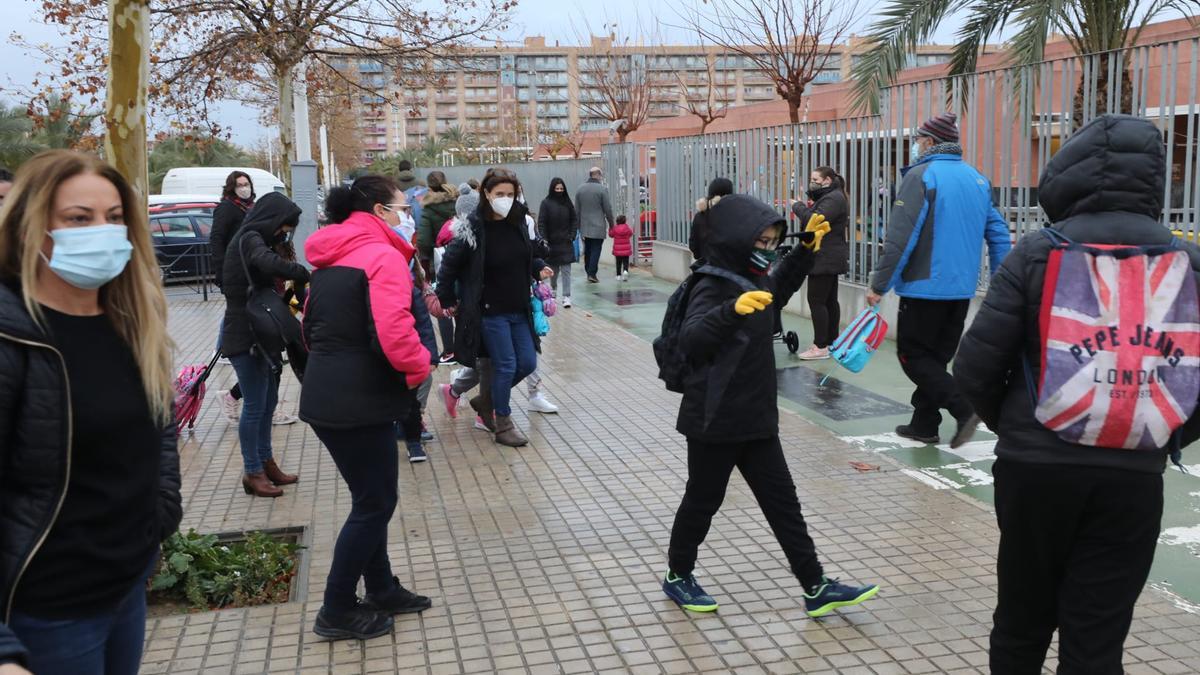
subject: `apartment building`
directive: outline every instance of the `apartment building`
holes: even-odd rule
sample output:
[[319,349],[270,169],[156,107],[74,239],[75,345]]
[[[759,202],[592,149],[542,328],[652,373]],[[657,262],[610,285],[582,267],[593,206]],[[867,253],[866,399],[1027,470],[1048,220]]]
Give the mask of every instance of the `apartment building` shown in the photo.
[[[361,95],[356,105],[364,142],[364,161],[414,147],[455,127],[474,134],[483,143],[522,147],[537,145],[539,136],[576,129],[589,130],[606,128],[609,122],[596,111],[604,92],[594,79],[606,69],[628,68],[660,86],[653,87],[647,122],[688,114],[683,105],[687,96],[706,98],[709,87],[715,88],[714,100],[732,107],[776,100],[775,85],[745,55],[729,54],[714,46],[661,45],[651,46],[613,46],[609,38],[594,37],[587,46],[549,45],[544,37],[531,36],[520,45],[477,48],[455,58],[435,59],[433,66],[437,83],[420,90],[399,91],[382,64],[365,58],[334,63],[343,70],[356,71],[360,82],[381,92],[382,96]],[[816,87],[848,79],[858,54],[865,50],[864,41],[854,37],[838,47],[814,83]],[[952,46],[923,45],[911,58],[910,66],[934,65],[950,61]]]

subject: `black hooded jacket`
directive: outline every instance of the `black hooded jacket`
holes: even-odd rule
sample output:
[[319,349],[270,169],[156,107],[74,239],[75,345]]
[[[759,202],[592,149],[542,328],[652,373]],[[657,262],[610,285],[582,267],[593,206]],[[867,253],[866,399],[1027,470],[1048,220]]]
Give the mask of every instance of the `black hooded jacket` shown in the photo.
[[227,357],[249,352],[254,343],[246,310],[250,286],[246,272],[247,267],[256,287],[273,286],[277,278],[305,282],[309,281],[309,271],[303,266],[280,257],[270,246],[277,241],[276,233],[285,225],[297,225],[301,211],[298,206],[282,194],[272,192],[264,195],[246,215],[238,235],[231,240],[223,262],[222,279],[222,291],[226,298],[226,310],[222,335],[222,351]]
[[[735,300],[745,291],[736,283],[720,277],[703,275],[694,281],[680,335],[680,346],[693,365],[684,382],[684,391],[676,429],[690,439],[720,443],[770,438],[778,434],[776,368],[773,340],[775,315],[771,308],[742,317],[734,311]],[[781,215],[762,202],[747,195],[728,195],[707,209],[710,220],[706,243],[709,264],[743,276],[774,295],[773,303],[782,308],[801,286],[813,261],[813,254],[801,245],[777,262],[767,277],[750,274],[750,257],[756,239],[768,226],[785,224]]]
[[[528,211],[524,204],[515,202],[505,221],[485,222],[481,210],[476,210],[465,220],[458,220],[453,227],[454,239],[447,245],[437,277],[437,295],[443,308],[456,307],[454,353],[457,360],[465,366],[475,367],[482,350],[482,332],[484,271],[488,228],[505,226],[518,228],[528,248],[528,257],[523,260],[512,260],[513,264],[527,267],[531,285],[545,265],[538,253],[536,243],[530,241],[526,218]],[[530,303],[526,300],[524,304],[532,331],[533,317]],[[540,339],[533,330],[535,348],[540,352]]]
[[229,243],[239,232],[249,208],[229,197],[224,197],[214,210],[209,240],[212,270],[216,285],[220,288],[223,283],[223,268],[225,256]]
[[567,194],[560,196],[550,195],[542,201],[537,211],[537,223],[539,235],[544,239],[548,247],[546,262],[552,265],[567,265],[575,262],[574,247],[574,240],[579,231],[579,219],[573,203]]
[[[963,339],[954,362],[955,381],[987,426],[998,434],[997,457],[1029,463],[1093,466],[1159,473],[1165,468],[1167,451],[1150,452],[1092,447],[1069,443],[1037,421],[1024,370],[1026,358],[1035,383],[1040,381],[1039,317],[1045,271],[1052,244],[1048,236],[1036,231],[1023,237],[994,276],[979,313]],[[1149,121],[1122,115],[1106,115],[1091,122],[1068,140],[1046,166],[1039,183],[1039,200],[1054,229],[1077,243],[1136,245],[1160,245],[1169,243],[1173,235],[1158,222],[1162,212],[1165,149],[1160,131]],[[1186,445],[1200,438],[1200,415],[1193,415],[1183,426],[1182,445]],[[1190,243],[1178,242],[1189,255],[1200,281],[1200,249]]]

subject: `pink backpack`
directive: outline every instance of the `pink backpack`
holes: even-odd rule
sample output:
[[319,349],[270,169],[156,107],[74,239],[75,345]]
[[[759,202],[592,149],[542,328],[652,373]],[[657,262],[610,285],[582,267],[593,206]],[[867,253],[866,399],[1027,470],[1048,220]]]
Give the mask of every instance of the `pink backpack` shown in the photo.
[[455,218],[450,218],[443,224],[435,240],[435,247],[440,248],[444,247],[449,244],[453,237],[452,227],[455,220]]

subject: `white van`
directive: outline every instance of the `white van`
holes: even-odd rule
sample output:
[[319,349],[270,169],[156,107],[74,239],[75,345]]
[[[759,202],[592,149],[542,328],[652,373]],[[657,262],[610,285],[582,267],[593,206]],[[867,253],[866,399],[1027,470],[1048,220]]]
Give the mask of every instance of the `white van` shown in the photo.
[[163,179],[161,191],[161,195],[210,195],[214,199],[220,199],[228,175],[234,171],[241,171],[250,176],[256,194],[260,196],[272,191],[276,191],[286,193],[286,187],[280,179],[265,170],[254,168],[232,167],[184,167],[169,170]]

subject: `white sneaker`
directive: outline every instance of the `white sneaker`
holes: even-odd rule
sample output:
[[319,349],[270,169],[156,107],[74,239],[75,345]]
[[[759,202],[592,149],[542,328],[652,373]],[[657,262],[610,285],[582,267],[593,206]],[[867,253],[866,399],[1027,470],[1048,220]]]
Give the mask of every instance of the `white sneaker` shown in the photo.
[[233,398],[228,390],[218,392],[223,413],[229,422],[237,424],[240,420],[240,401]]
[[545,414],[554,414],[558,412],[558,407],[547,400],[541,392],[539,392],[529,398],[529,406],[531,410]]
[[622,274],[622,280],[627,282],[629,279],[629,273],[630,272],[626,271]]
[[570,297],[566,296],[563,300],[563,307],[568,308],[572,307],[572,302]]
[[290,425],[297,422],[298,418],[277,408],[273,415],[272,424],[277,426],[284,425]]

